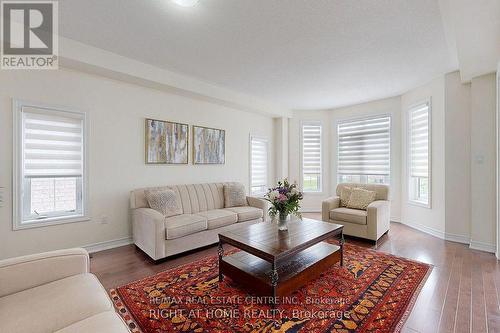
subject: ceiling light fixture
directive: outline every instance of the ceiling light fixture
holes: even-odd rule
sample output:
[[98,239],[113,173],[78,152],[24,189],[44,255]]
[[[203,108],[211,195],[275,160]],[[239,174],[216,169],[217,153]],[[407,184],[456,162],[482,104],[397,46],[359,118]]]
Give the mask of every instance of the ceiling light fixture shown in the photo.
[[198,0],[171,0],[175,3],[180,6],[185,7],[193,7],[200,1]]

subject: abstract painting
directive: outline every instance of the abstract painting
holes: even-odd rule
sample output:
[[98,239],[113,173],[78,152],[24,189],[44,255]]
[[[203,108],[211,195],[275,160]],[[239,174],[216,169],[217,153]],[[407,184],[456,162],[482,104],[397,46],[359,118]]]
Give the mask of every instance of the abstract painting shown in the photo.
[[146,164],[188,164],[188,136],[189,126],[185,124],[171,122],[151,119],[146,119]]
[[195,126],[193,126],[193,142],[194,160],[194,164],[225,164],[225,130],[217,129]]

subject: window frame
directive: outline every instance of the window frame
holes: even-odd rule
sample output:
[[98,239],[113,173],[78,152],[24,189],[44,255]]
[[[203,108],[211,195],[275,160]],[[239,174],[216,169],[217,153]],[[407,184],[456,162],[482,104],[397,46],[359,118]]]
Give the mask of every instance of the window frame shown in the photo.
[[[250,196],[262,197],[266,194],[269,187],[269,178],[270,172],[269,174],[270,166],[270,143],[268,138],[264,136],[254,135],[250,134],[249,137],[249,183],[248,192]],[[252,193],[252,143],[253,139],[265,141],[267,146],[267,155],[266,176],[267,180],[265,185],[266,189],[262,192],[256,193]]]
[[[37,102],[33,102],[17,99],[12,99],[13,121],[13,223],[12,227],[14,231],[77,222],[90,221],[89,208],[89,183],[88,179],[89,151],[89,119],[86,112],[74,110],[59,106]],[[73,215],[53,216],[39,220],[33,219],[34,220],[23,221],[23,196],[25,191],[24,187],[25,185],[23,173],[23,140],[24,130],[22,113],[24,107],[29,107],[39,109],[44,109],[52,113],[70,114],[77,115],[83,119],[82,125],[83,145],[83,150],[82,154],[83,162],[83,170],[81,180],[81,193],[77,192],[81,197],[81,213],[76,213]]]
[[[406,156],[406,176],[407,184],[406,195],[409,204],[423,208],[432,209],[432,101],[431,97],[412,104],[406,109],[406,147],[407,151]],[[428,106],[428,198],[427,203],[423,201],[417,200],[412,198],[412,193],[414,190],[411,174],[411,132],[410,134],[411,126],[411,111],[425,104]],[[423,177],[416,177],[419,178],[418,182],[420,183],[420,178],[425,178]]]
[[[323,154],[324,147],[323,143],[324,139],[324,127],[322,122],[318,120],[302,120],[300,123],[300,154],[299,152],[300,160],[300,179],[299,184],[301,189],[304,194],[313,195],[322,195],[324,190],[324,152]],[[304,159],[303,152],[303,127],[309,125],[314,125],[320,127],[320,170],[319,189],[316,191],[306,191],[304,188],[304,170],[303,163]]]
[[[391,113],[381,113],[379,114],[374,114],[363,116],[359,116],[347,118],[340,119],[335,122],[336,145],[335,150],[336,161],[335,162],[335,182],[336,186],[343,183],[339,183],[339,149],[340,145],[339,140],[339,125],[345,123],[366,120],[388,117],[389,119],[389,176],[388,174],[389,183],[383,183],[383,185],[392,186],[393,180],[392,150],[393,128],[393,117]],[[364,184],[380,184],[378,183],[361,183]],[[375,176],[373,175],[365,175],[368,176]]]

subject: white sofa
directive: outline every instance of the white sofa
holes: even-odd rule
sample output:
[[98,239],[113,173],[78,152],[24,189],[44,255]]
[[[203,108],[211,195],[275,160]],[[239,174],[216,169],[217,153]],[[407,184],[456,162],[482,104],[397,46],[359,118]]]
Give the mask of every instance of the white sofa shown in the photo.
[[[347,235],[354,236],[375,241],[375,242],[384,234],[389,231],[390,225],[390,213],[389,186],[380,184],[368,184],[344,183],[338,185],[336,189],[336,196],[327,199],[322,202],[322,220],[328,222],[344,225],[343,233]],[[361,188],[376,192],[376,196],[375,201],[368,205],[367,210],[352,209],[340,206],[340,194],[343,187],[352,187]]]
[[[186,251],[213,244],[218,242],[218,233],[223,231],[268,220],[268,202],[262,199],[253,197],[247,197],[247,205],[240,207],[224,208],[224,183],[208,183],[204,184],[176,185],[169,186],[137,189],[131,192],[130,199],[134,244],[156,261]],[[162,189],[170,189],[176,191],[177,197],[181,202],[183,214],[166,218],[159,212],[150,208],[146,199],[144,192],[149,189],[155,190]]]
[[95,276],[89,272],[89,256],[85,249],[68,249],[8,259],[0,261],[0,332],[18,333],[47,333],[51,332],[64,333],[81,333],[85,332],[102,333],[121,333],[129,332],[127,326],[115,311],[112,303],[103,287]]

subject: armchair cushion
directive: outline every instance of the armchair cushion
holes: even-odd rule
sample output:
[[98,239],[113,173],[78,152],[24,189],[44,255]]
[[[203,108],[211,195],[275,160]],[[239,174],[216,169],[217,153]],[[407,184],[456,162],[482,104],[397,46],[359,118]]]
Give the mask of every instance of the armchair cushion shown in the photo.
[[347,207],[349,202],[350,196],[351,198],[352,190],[354,188],[349,187],[345,186],[347,187],[343,187],[340,192],[340,206],[343,207]]
[[337,197],[338,195],[339,197],[343,187],[360,188],[376,192],[376,196],[375,200],[389,200],[389,186],[384,184],[372,184],[350,183],[342,183],[337,185],[336,191]]
[[366,210],[369,204],[374,201],[376,196],[376,192],[375,191],[371,191],[359,188],[353,188],[347,206],[349,208]]
[[330,211],[330,219],[337,221],[341,221],[359,224],[362,225],[367,225],[367,211],[347,208],[337,208]]

